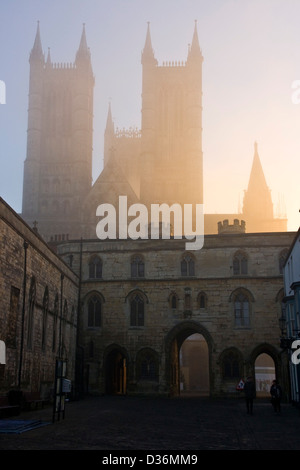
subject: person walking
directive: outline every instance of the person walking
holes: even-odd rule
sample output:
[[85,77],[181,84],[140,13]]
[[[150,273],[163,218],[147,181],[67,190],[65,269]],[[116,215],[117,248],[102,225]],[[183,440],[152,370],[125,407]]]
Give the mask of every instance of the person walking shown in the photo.
[[256,394],[255,385],[252,377],[250,376],[248,376],[244,386],[244,389],[246,401],[247,414],[253,414],[253,399],[255,398]]
[[280,413],[281,411],[281,406],[282,390],[277,380],[273,380],[272,384],[270,388],[271,400],[272,405],[275,413]]

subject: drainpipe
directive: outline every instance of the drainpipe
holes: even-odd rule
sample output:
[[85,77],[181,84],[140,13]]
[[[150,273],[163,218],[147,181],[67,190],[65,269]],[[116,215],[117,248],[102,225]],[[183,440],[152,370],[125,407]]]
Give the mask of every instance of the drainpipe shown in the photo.
[[25,308],[26,290],[26,286],[27,264],[27,253],[28,245],[27,241],[24,240],[24,245],[23,243],[24,251],[24,258],[23,279],[23,298],[22,313],[21,328],[20,349],[19,367],[18,376],[18,388],[20,387],[21,383],[21,374],[22,370],[23,352],[24,334],[25,312]]

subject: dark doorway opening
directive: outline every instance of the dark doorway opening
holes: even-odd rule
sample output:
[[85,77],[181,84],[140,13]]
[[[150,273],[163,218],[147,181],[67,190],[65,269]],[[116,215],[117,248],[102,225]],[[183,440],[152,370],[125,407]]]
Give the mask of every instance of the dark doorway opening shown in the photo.
[[126,358],[120,350],[111,350],[106,359],[106,368],[105,366],[106,374],[106,393],[113,395],[122,395],[126,394],[127,376],[127,371]]

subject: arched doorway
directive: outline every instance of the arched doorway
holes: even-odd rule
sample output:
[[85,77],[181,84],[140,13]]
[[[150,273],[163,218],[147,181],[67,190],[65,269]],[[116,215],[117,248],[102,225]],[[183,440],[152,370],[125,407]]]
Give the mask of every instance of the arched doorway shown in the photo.
[[127,378],[127,361],[125,355],[119,348],[112,349],[107,355],[105,362],[106,391],[107,394],[116,395],[122,395],[126,394]]
[[272,382],[275,378],[275,365],[274,361],[270,355],[266,353],[262,353],[257,356],[255,363],[255,371],[256,393],[257,397],[270,397],[270,389]]
[[[185,321],[175,326],[169,333],[166,338],[166,380],[170,396],[198,394],[209,395],[211,387],[210,364],[211,351],[213,342],[211,337],[207,330],[196,322],[190,321]],[[183,382],[187,381],[188,376],[188,384]]]
[[202,334],[196,333],[186,338],[182,344],[179,353],[180,381],[180,395],[194,395],[209,396],[209,385],[208,346],[206,341]]

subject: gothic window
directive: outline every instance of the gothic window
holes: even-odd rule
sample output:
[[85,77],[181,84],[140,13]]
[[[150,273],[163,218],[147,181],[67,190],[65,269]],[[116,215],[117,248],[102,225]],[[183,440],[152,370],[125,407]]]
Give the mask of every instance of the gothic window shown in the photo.
[[131,298],[130,305],[130,326],[144,326],[144,300],[138,293]]
[[89,278],[92,279],[98,279],[102,278],[102,263],[101,259],[97,256],[95,256],[90,260],[89,265]]
[[176,309],[177,307],[177,303],[178,303],[176,294],[172,294],[170,297],[170,305],[172,309]]
[[145,269],[144,262],[141,257],[137,256],[135,256],[131,261],[131,277],[136,278],[140,277],[144,277]]
[[46,344],[46,335],[47,329],[48,313],[49,299],[48,292],[48,288],[46,287],[45,289],[43,301],[43,309],[42,328],[42,350],[45,350]]
[[237,352],[233,351],[228,351],[230,352],[225,353],[223,358],[222,365],[223,378],[226,379],[237,379],[241,377],[240,364],[239,356]]
[[185,256],[181,261],[181,275],[184,276],[194,276],[195,274],[195,264],[194,260],[191,255],[185,255]]
[[235,295],[234,302],[234,310],[235,326],[238,327],[245,327],[250,326],[250,304],[248,296],[244,293],[240,292]]
[[28,348],[32,348],[33,333],[34,319],[34,309],[36,294],[36,284],[35,279],[36,278],[32,277],[30,287],[29,293],[28,312],[27,333],[27,346]]
[[189,293],[185,293],[185,310],[190,310],[191,308],[191,294]]
[[205,293],[204,292],[200,292],[198,295],[197,302],[198,300],[198,308],[205,309],[207,305],[207,297]]
[[101,325],[101,314],[102,306],[101,299],[98,295],[94,295],[89,299],[88,304],[88,327],[100,327]]
[[283,270],[285,262],[287,257],[288,251],[287,249],[283,250],[282,250],[279,255],[279,273],[282,274],[283,274]]
[[246,254],[242,252],[236,252],[233,258],[233,274],[236,275],[244,275],[248,274],[248,259]]

